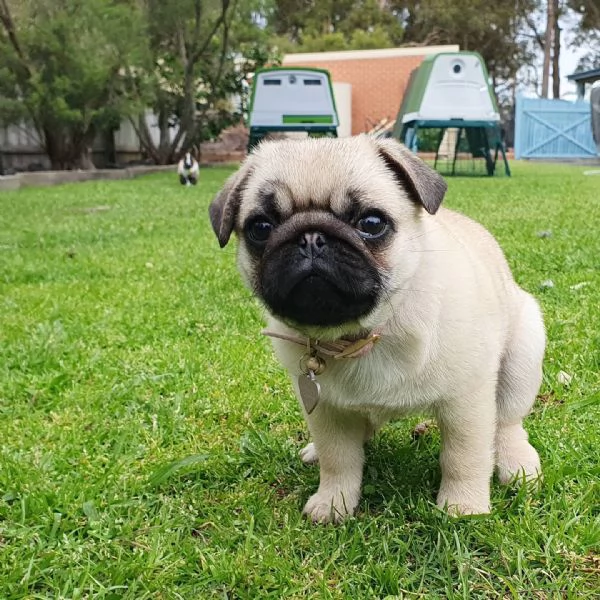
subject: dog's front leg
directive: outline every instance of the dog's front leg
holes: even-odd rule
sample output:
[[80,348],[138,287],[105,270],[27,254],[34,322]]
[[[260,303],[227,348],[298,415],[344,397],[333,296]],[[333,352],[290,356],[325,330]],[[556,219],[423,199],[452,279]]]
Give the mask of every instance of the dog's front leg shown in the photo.
[[457,400],[447,402],[438,408],[436,414],[441,433],[442,445],[440,460],[442,477],[437,499],[438,506],[455,515],[490,513],[490,483],[494,466],[494,441],[496,416],[494,391],[496,386],[486,385],[475,393]]
[[336,409],[325,402],[321,402],[311,415],[305,415],[318,457],[320,470],[320,484],[317,492],[310,497],[303,511],[313,522],[327,523],[331,521],[338,522],[354,512],[360,498],[364,457],[364,443],[368,422],[366,418],[358,414]]

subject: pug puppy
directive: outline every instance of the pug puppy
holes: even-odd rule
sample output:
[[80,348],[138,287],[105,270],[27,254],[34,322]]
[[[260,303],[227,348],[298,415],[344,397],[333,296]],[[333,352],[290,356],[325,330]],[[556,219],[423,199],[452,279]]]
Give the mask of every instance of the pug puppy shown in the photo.
[[425,411],[436,418],[441,434],[441,481],[436,504],[456,515],[490,512],[490,481],[495,467],[500,482],[538,477],[541,472],[539,455],[529,443],[522,421],[530,411],[541,382],[546,335],[538,303],[515,283],[500,247],[490,233],[469,218],[440,207],[447,187],[442,177],[396,141],[360,136],[354,138],[264,142],[250,155],[209,206],[210,219],[221,247],[225,247],[234,231],[239,240],[237,258],[240,274],[265,308],[275,353],[290,375],[313,440],[300,453],[305,463],[319,462],[320,486],[304,506],[304,513],[315,522],[340,521],[355,510],[360,499],[365,443],[387,420]]

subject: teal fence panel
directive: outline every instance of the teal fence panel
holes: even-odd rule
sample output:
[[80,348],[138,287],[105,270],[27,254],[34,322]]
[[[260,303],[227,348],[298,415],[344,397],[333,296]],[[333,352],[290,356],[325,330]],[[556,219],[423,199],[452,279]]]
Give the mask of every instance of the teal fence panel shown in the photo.
[[517,97],[515,121],[515,159],[539,158],[586,158],[597,157],[597,149],[593,139],[590,104],[586,102],[569,102],[561,100]]

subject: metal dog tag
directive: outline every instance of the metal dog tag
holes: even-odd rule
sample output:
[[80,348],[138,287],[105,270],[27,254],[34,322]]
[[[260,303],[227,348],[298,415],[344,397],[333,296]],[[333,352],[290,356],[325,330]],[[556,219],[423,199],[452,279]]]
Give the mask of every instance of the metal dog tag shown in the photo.
[[310,369],[307,374],[302,374],[298,376],[298,384],[300,396],[307,414],[311,414],[319,402],[320,396],[320,385],[316,380],[315,373]]

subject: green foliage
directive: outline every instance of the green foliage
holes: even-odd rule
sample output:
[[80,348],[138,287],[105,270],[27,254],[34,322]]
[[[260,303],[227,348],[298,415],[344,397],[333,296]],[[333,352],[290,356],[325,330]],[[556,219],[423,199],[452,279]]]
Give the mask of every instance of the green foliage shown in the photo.
[[350,45],[352,49],[360,50],[367,49],[374,49],[392,47],[396,45],[391,36],[388,30],[381,25],[377,25],[367,31],[360,29],[354,30],[351,35]]
[[301,45],[297,45],[284,36],[279,36],[274,39],[274,44],[283,51],[290,52],[321,52],[347,50],[357,50],[386,48],[394,46],[388,31],[381,26],[377,26],[371,30],[366,31],[358,29],[350,33],[349,37],[340,31],[317,35],[307,34],[303,36]]
[[308,1],[301,4],[287,0],[275,0],[273,9],[268,20],[269,26],[275,33],[278,46],[286,51],[311,52],[339,50],[385,48],[397,45],[402,41],[403,30],[398,14],[391,11],[386,4],[373,0],[350,1],[346,0]]
[[[434,499],[439,480],[439,435],[435,429],[411,442],[416,417],[386,425],[368,447],[363,498],[357,516],[339,527],[309,525],[299,512],[318,482],[318,469],[302,466],[296,453],[307,440],[306,427],[289,382],[261,332],[262,314],[236,272],[234,247],[219,250],[207,217],[207,205],[232,169],[205,169],[196,188],[179,187],[175,172],[120,182],[95,182],[0,193],[0,598],[188,599],[466,599],[596,599],[600,545],[598,447],[600,443],[600,341],[598,315],[600,211],[589,209],[597,203],[598,177],[584,176],[585,167],[516,163],[511,178],[450,178],[447,205],[479,220],[497,236],[519,282],[540,299],[549,336],[541,395],[526,425],[541,458],[545,476],[539,491],[492,485],[493,514],[482,518],[451,519],[435,508]],[[558,383],[560,370],[574,376],[570,385]],[[539,287],[548,278],[555,287]]]
[[256,18],[265,9],[260,1],[232,2],[228,0],[147,0],[142,3],[143,19],[150,34],[145,41],[145,60],[143,69],[128,72],[126,92],[145,100],[158,117],[160,139],[156,143],[144,121],[140,121],[140,137],[147,152],[156,162],[165,163],[174,161],[183,149],[188,149],[218,135],[223,128],[240,120],[242,112],[232,105],[231,99],[243,94],[246,75],[274,59],[267,34]]
[[598,4],[597,0],[567,0],[566,3],[569,9],[575,11],[580,17],[580,21],[579,26],[582,31],[596,31],[600,30],[600,7]]
[[597,0],[568,0],[567,5],[577,16],[579,21],[576,35],[572,45],[578,48],[585,48],[589,51],[580,59],[577,70],[582,71],[600,68],[600,6]]
[[[4,114],[8,121],[27,117],[36,126],[54,165],[61,168],[79,167],[82,156],[89,148],[96,132],[105,128],[113,123],[115,113],[121,113],[129,107],[127,99],[118,93],[118,74],[123,65],[133,64],[139,56],[137,42],[143,34],[138,11],[121,3],[104,0],[65,0],[58,2],[47,0],[34,0],[22,3],[4,3],[0,8],[0,15],[4,24],[0,38],[0,70],[4,75],[0,90],[3,106],[10,114]],[[14,36],[10,37],[8,23],[9,18],[13,25]]]
[[158,117],[160,139],[157,144],[145,121],[140,121],[140,137],[150,156],[158,162],[172,162],[181,150],[217,136],[225,126],[239,121],[240,115],[229,99],[241,93],[245,76],[266,62],[277,59],[270,50],[267,34],[255,18],[264,8],[260,0],[241,2],[229,0],[60,0],[28,0],[24,2],[3,0],[0,4],[0,110],[3,122],[15,122],[26,118],[36,125],[54,167],[61,168],[83,167],[83,157],[99,131],[115,128],[125,116],[138,123],[138,116],[151,107]]
[[405,39],[412,42],[434,44],[459,44],[461,50],[477,51],[482,55],[493,79],[504,79],[513,77],[521,66],[530,59],[527,45],[521,40],[520,31],[525,16],[537,9],[538,0],[521,0],[517,3],[503,2],[491,3],[485,0],[470,0],[466,2],[462,0],[392,0],[392,4],[406,14],[406,24]]
[[290,0],[274,0],[274,8],[266,19],[274,33],[274,44],[284,52],[319,51],[382,48],[403,45],[413,46],[458,44],[461,50],[472,50],[482,54],[503,108],[507,108],[511,105],[519,71],[524,66],[534,62],[536,49],[531,47],[530,38],[523,33],[532,15],[540,11],[540,0],[521,0],[512,3],[500,2],[492,3],[481,0],[390,0],[384,2],[369,0],[354,2],[347,0],[307,1],[300,3]]
[[0,68],[0,126],[6,126],[18,122],[28,116],[24,104],[15,98],[17,87],[17,83],[13,71],[7,65],[12,57],[10,49],[3,45],[0,40],[0,54],[4,54],[4,59],[0,58],[0,64],[4,63]]
[[418,130],[418,150],[424,152],[437,152],[440,141],[440,130],[432,128],[426,128]]

